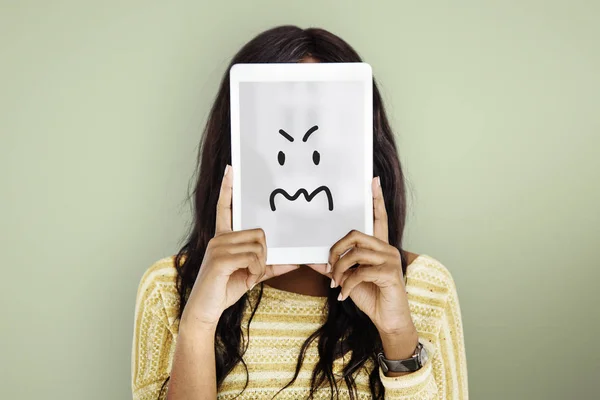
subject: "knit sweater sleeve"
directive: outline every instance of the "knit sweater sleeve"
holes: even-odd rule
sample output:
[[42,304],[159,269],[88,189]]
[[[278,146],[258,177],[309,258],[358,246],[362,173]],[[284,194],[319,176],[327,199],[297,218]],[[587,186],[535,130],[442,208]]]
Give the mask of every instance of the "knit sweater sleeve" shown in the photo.
[[176,321],[176,309],[175,305],[177,298],[175,282],[175,271],[171,257],[157,262],[146,271],[140,282],[137,293],[135,309],[134,330],[131,361],[131,381],[133,400],[164,400],[166,396],[166,386],[161,390],[170,373],[175,345],[177,328],[173,326]]
[[421,369],[415,372],[397,377],[386,376],[379,366],[379,375],[385,390],[385,400],[400,399],[453,399],[464,400],[468,399],[468,388],[466,359],[461,312],[455,283],[449,272],[441,264],[437,263],[426,273],[416,273],[413,282],[408,281],[407,288],[411,310],[421,341],[429,357]]

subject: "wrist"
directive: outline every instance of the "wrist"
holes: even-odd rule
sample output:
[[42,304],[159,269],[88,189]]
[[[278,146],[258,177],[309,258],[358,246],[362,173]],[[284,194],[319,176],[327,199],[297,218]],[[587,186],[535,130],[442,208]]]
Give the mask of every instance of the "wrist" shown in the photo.
[[[405,360],[411,358],[414,354],[419,342],[418,339],[417,329],[403,333],[389,334],[380,334],[383,349],[382,351],[385,358],[391,360]],[[388,371],[384,374],[389,377],[396,377],[408,374],[411,372],[398,372]]]
[[193,336],[210,334],[213,335],[216,333],[217,323],[211,323],[205,322],[195,318],[190,318],[183,314],[179,326],[179,335],[183,334],[188,335],[193,335]]
[[381,342],[382,342],[383,351],[385,358],[393,360],[401,360],[409,358],[413,355],[418,344],[418,333],[416,329],[394,333],[380,333]]

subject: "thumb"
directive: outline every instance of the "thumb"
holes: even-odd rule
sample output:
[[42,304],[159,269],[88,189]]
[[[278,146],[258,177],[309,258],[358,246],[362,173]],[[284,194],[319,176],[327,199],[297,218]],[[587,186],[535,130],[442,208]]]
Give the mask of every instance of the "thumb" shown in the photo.
[[300,268],[300,264],[274,264],[272,265],[271,265],[273,273],[271,277],[276,276],[282,275],[284,274]]
[[266,265],[265,273],[261,279],[257,280],[254,284],[262,282],[267,280],[276,276],[282,275],[297,269],[301,266],[297,264],[273,264],[271,265]]
[[331,277],[331,267],[328,263],[325,263],[321,264],[306,264],[308,267],[323,275],[330,277]]

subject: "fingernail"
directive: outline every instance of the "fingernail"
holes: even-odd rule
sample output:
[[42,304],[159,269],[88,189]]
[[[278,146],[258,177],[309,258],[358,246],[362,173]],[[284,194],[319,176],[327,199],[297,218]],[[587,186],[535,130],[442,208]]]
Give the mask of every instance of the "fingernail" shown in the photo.
[[340,292],[338,297],[337,300],[340,301],[342,300],[342,292]]
[[336,286],[336,285],[335,281],[332,277],[330,287],[333,288],[337,287]]
[[380,178],[378,175],[377,180],[378,186],[381,187],[381,183]]
[[332,266],[328,261],[327,264],[327,268],[326,272],[329,273],[332,271]]
[[256,283],[254,283],[250,288],[249,290],[252,290],[256,285]]
[[224,178],[227,174],[229,170],[230,166],[227,164],[224,171],[224,176],[223,174]]

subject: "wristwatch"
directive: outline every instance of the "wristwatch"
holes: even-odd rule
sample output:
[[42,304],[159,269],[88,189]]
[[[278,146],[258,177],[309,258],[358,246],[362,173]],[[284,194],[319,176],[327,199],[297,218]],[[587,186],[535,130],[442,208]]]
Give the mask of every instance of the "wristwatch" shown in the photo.
[[391,372],[413,372],[419,370],[426,362],[428,358],[427,352],[421,343],[419,342],[413,354],[410,358],[402,360],[389,360],[385,358],[383,352],[379,352],[377,357],[379,365],[380,365],[384,373]]

